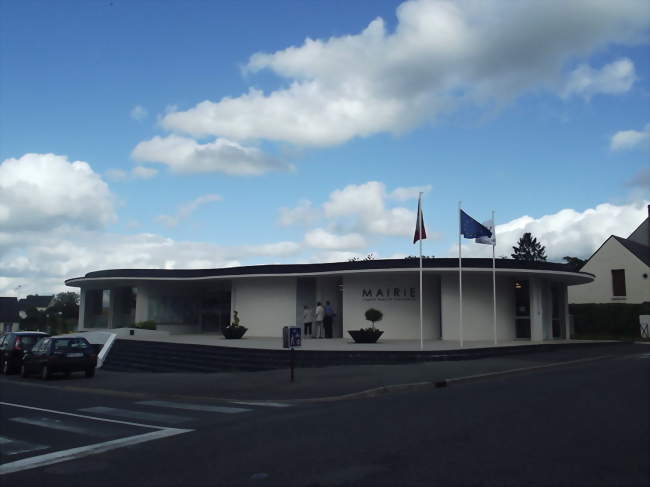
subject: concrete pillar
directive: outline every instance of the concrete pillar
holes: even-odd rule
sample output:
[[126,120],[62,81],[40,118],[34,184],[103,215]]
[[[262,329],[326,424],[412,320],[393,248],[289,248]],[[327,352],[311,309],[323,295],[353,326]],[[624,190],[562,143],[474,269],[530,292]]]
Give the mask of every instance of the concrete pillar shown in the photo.
[[136,305],[135,320],[136,324],[138,322],[147,321],[149,318],[149,305],[148,290],[145,286],[139,285],[137,287]]
[[116,308],[118,299],[118,294],[116,289],[108,289],[109,297],[108,316],[107,320],[107,324],[108,328],[113,328],[117,326],[115,318],[118,316]]
[[570,333],[570,321],[568,299],[568,284],[562,284],[561,289],[562,290],[561,297],[561,321],[563,329],[563,336],[566,340],[571,338]]
[[79,308],[78,323],[77,330],[80,330],[84,328],[85,320],[86,297],[86,288],[80,288],[80,295]]
[[540,280],[536,278],[530,278],[529,281],[530,305],[531,340],[532,341],[542,341],[544,337],[543,308],[543,294]]

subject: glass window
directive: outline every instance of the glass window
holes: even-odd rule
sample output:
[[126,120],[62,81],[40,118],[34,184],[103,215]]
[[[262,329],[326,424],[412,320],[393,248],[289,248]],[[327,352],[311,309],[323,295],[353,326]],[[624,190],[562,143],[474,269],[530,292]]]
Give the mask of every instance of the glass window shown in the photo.
[[625,269],[614,269],[610,272],[612,273],[612,278],[613,296],[617,296],[624,297],[626,296]]

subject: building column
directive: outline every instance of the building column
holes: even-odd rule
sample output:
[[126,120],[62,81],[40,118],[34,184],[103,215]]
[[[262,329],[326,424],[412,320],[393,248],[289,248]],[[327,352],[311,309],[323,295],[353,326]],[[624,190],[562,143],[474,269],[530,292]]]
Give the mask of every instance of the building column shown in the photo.
[[147,288],[142,285],[137,286],[136,302],[135,321],[136,323],[146,321],[149,319],[149,300],[148,295]]
[[85,327],[85,323],[86,299],[86,288],[80,288],[80,293],[79,310],[77,330],[81,330]]
[[117,302],[119,298],[117,291],[114,287],[113,289],[108,289],[109,295],[109,301],[107,322],[107,326],[109,329],[114,328],[117,324],[115,319],[118,315],[117,310]]
[[539,279],[530,277],[529,282],[530,309],[531,341],[542,341],[544,337],[543,308],[543,295],[541,283]]
[[563,329],[563,335],[566,340],[571,339],[570,321],[568,299],[568,284],[563,284],[561,288],[562,290],[562,297],[561,308],[560,312],[561,316],[561,322]]

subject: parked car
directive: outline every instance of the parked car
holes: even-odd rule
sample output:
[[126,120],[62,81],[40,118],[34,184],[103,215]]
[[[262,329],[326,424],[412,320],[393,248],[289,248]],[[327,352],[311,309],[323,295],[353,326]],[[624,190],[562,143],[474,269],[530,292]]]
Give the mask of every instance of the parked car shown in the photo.
[[62,372],[68,375],[75,371],[84,371],[87,377],[94,377],[97,358],[96,350],[84,337],[46,337],[38,341],[31,350],[24,355],[21,370],[21,376],[26,377],[34,373],[38,373],[42,379],[48,380],[53,373]]
[[20,370],[22,363],[23,356],[25,351],[30,351],[39,339],[50,336],[46,333],[35,331],[23,331],[21,332],[10,332],[0,336],[0,369],[3,374],[7,375]]

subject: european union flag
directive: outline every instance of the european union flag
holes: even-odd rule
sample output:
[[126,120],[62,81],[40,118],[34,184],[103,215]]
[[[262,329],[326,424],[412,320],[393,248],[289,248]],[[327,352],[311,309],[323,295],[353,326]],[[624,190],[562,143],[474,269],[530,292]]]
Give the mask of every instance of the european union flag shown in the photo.
[[462,210],[460,210],[460,225],[461,229],[460,233],[465,237],[463,238],[473,239],[485,236],[486,237],[491,237],[492,233],[489,229],[468,215]]

